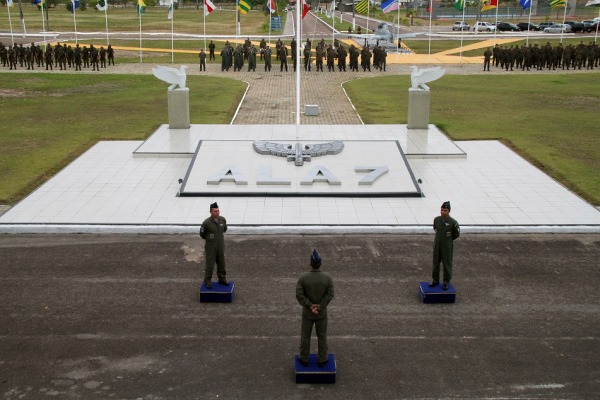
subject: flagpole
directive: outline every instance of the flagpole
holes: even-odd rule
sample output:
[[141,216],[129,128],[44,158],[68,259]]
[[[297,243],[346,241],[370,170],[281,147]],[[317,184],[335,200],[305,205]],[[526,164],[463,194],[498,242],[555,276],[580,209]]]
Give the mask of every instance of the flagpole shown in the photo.
[[76,20],[76,16],[75,1],[73,0],[71,0],[73,14],[74,22],[74,29],[76,44],[78,43],[77,32]]
[[428,44],[429,48],[428,49],[428,59],[431,54],[431,48],[432,28],[432,24],[433,4],[433,0],[430,0],[430,10],[429,29],[429,33]]
[[12,44],[14,47],[14,38],[12,24],[10,10],[9,3],[8,1],[6,2],[8,14],[9,19],[9,23],[11,34]]
[[335,0],[333,0],[331,4],[333,5],[332,8],[332,45],[332,47],[335,40]]
[[204,10],[203,11],[203,26],[204,44],[204,49],[206,49],[206,12],[207,8],[206,1],[203,1]]
[[[462,64],[462,57],[463,47],[464,31],[461,26],[461,39],[460,50],[460,54],[459,61],[460,59],[460,64]],[[463,7],[463,12],[462,19],[463,23],[465,19],[466,6],[467,4],[465,0]]]
[[296,64],[296,125],[297,127],[296,132],[298,136],[298,128],[300,125],[300,61],[300,51],[299,51],[301,40],[301,36],[302,22],[301,13],[304,7],[304,0],[296,2],[296,16],[297,20],[296,39],[296,45],[295,54],[296,60],[294,60]]
[[108,28],[108,24],[107,13],[108,3],[106,3],[106,0],[105,1],[105,7],[106,7],[104,11],[105,11],[105,25],[106,29],[107,45],[109,45],[110,44],[109,39]]
[[[398,40],[401,40],[399,39],[400,35],[399,29],[400,21],[400,5],[399,0],[398,0],[397,17],[397,32]],[[399,61],[399,57],[400,51],[401,49],[397,47],[396,58],[396,63],[400,62]],[[398,46],[397,42],[396,45],[397,46]]]
[[44,40],[44,43],[46,43],[46,37],[45,24],[44,17],[43,8],[45,4],[46,3],[41,3],[42,5],[41,9],[42,23],[42,28]]
[[237,0],[236,3],[236,39],[240,34],[240,26],[239,7],[239,0]]
[[171,34],[172,60],[172,65],[174,62],[174,13],[175,7],[174,9],[174,4],[173,0],[171,0],[171,8],[172,6],[171,13]]
[[[564,25],[564,23],[566,19],[567,4],[567,0],[565,0],[564,8],[564,12],[562,24]],[[560,43],[562,43],[563,39],[563,29],[561,29]]]
[[[499,9],[500,2],[498,1],[496,5],[495,20],[496,23],[498,20],[498,7]],[[496,43],[497,27],[496,25],[496,29],[494,31],[494,44]]]
[[[269,7],[269,32],[268,36],[269,46],[271,45],[271,40],[272,22],[272,11],[270,7]],[[268,2],[269,6],[271,6],[271,0],[268,0]]]
[[532,0],[529,0],[529,10],[528,27],[526,39],[526,46],[530,45],[529,44],[529,37],[531,25],[532,6]]
[[140,64],[142,64],[142,26],[141,11],[139,3],[139,0],[137,5],[138,9],[137,9],[139,18],[139,22],[140,40]]

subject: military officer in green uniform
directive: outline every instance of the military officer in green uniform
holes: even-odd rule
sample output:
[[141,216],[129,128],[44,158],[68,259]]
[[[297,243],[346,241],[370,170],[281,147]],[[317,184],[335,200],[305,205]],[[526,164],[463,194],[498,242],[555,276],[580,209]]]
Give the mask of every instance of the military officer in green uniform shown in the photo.
[[299,361],[303,366],[308,366],[308,361],[310,350],[310,343],[313,324],[315,325],[318,342],[318,366],[322,367],[326,365],[328,361],[327,328],[327,306],[334,297],[334,287],[332,277],[327,273],[320,270],[321,262],[321,258],[317,251],[313,250],[310,259],[311,270],[302,274],[299,279],[296,286],[296,298],[299,304],[303,306],[302,315],[301,335]]
[[219,283],[223,285],[228,285],[226,277],[224,250],[225,250],[224,235],[227,229],[226,219],[220,215],[220,211],[216,202],[210,205],[210,217],[203,221],[200,230],[200,235],[205,241],[205,261],[206,259],[204,282],[207,289],[213,288],[211,281],[215,262],[217,265],[217,274]]
[[449,216],[451,207],[449,201],[445,201],[441,207],[440,216],[435,217],[433,223],[433,228],[435,232],[432,281],[429,285],[430,288],[439,285],[440,261],[443,265],[443,284],[442,289],[447,291],[452,275],[453,241],[459,237],[460,233],[460,228],[458,222]]

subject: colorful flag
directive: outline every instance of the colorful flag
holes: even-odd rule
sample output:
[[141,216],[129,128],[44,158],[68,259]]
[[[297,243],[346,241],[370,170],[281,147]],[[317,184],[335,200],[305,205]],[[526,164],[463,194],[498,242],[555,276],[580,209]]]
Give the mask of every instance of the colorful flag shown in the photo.
[[168,7],[168,13],[167,17],[169,20],[173,19],[174,8],[173,1],[174,0],[170,0]]
[[368,0],[361,0],[360,2],[355,5],[355,12],[361,14],[367,14],[369,7]]
[[301,18],[303,19],[306,15],[309,12],[310,8],[306,2],[306,0],[303,0],[303,6]]
[[464,10],[465,0],[455,0],[454,8],[459,11],[463,11]]
[[99,11],[106,11],[108,7],[108,5],[107,0],[98,0],[98,4],[97,2],[96,7]]
[[275,0],[267,0],[267,9],[271,14],[276,12],[276,4]]
[[383,13],[389,13],[389,12],[397,10],[399,8],[399,4],[398,0],[388,0],[381,3],[381,6]]
[[519,0],[519,4],[520,4],[523,10],[524,10],[531,7],[531,0]]
[[211,13],[216,9],[215,5],[210,1],[212,0],[204,0],[204,15],[207,16]]
[[483,5],[481,11],[486,11],[488,10],[497,8],[498,0],[484,0],[483,3]]
[[145,12],[146,5],[143,0],[137,0],[136,8],[138,15],[140,15]]
[[594,5],[596,6],[600,6],[600,0],[590,0],[584,5],[586,6],[590,6]]
[[71,8],[70,12],[73,14],[75,13],[75,9],[76,9],[80,8],[81,4],[80,5],[80,0],[71,0]]
[[238,9],[241,14],[247,14],[248,12],[252,7],[252,3],[248,0],[238,0]]
[[564,0],[550,0],[550,4],[551,8],[564,7],[566,6],[566,1]]
[[7,7],[13,7],[13,0],[7,0],[6,5],[7,3]]
[[46,1],[44,0],[34,0],[34,4],[38,6],[38,9],[42,10],[46,8]]

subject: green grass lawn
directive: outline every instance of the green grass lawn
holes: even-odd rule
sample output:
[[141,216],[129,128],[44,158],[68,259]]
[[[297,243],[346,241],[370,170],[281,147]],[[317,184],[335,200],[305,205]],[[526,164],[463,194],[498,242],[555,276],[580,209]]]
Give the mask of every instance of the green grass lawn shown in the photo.
[[[589,84],[597,75],[579,74],[494,76],[479,75],[448,75],[431,84],[431,122],[439,127],[455,140],[472,140],[499,139],[524,157],[595,205],[600,205],[600,138],[598,134],[598,110],[600,106],[600,96],[596,85]],[[348,82],[345,87],[365,124],[395,124],[407,122],[409,76],[387,76],[378,78],[361,79]]]
[[[98,75],[4,74],[0,98],[0,124],[5,127],[0,136],[0,204],[14,203],[28,193],[99,140],[142,140],[168,119],[167,110],[166,87],[153,76],[104,74]],[[190,89],[190,104],[203,112],[191,112],[191,124],[209,123],[224,124],[229,123],[246,88],[244,83],[233,79],[198,76],[188,76],[187,85]]]
[[[128,8],[110,7],[107,12],[108,28],[109,32],[139,32],[140,22],[135,9],[131,2]],[[193,7],[175,10],[173,21],[173,32],[178,33],[196,34],[202,35],[204,31],[203,9],[197,10]],[[236,14],[235,10],[216,10],[205,18],[207,35],[214,34],[231,34],[235,32]],[[167,19],[167,9],[163,7],[147,7],[141,18],[142,30],[147,33],[154,32],[171,32],[171,20]],[[75,16],[78,31],[83,33],[96,32],[104,33],[106,29],[105,13],[89,7],[83,11],[77,10]],[[247,14],[240,16],[241,35],[268,34],[269,19],[265,11],[252,11]],[[48,21],[50,25],[50,29],[44,24],[46,30],[74,32],[74,16],[62,6],[57,8],[49,8],[48,13]],[[23,1],[23,11],[27,32],[42,32],[42,15],[35,5]],[[21,26],[19,18],[18,7],[14,6],[11,10],[12,27],[15,33],[21,32]],[[4,30],[8,29],[9,23],[7,14],[4,9],[0,15],[0,25]],[[282,18],[285,22],[285,12]]]

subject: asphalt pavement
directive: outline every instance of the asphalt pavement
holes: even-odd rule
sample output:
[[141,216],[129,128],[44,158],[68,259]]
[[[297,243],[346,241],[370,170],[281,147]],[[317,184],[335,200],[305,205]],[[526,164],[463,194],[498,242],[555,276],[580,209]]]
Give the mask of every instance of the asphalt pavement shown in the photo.
[[[456,241],[454,284],[457,290],[456,304],[422,304],[417,294],[419,281],[430,280],[432,235],[226,236],[228,278],[236,284],[233,304],[199,303],[198,294],[203,264],[202,243],[198,236],[90,235],[2,235],[0,243],[0,391],[3,399],[519,399],[597,399],[600,393],[600,364],[599,347],[600,301],[597,295],[600,271],[595,265],[600,256],[600,235],[464,235]],[[329,346],[337,361],[337,382],[332,385],[299,385],[294,382],[293,357],[298,348],[301,310],[293,295],[297,277],[308,268],[309,255],[314,247],[322,254],[323,268],[334,277],[336,295],[330,306]]]

